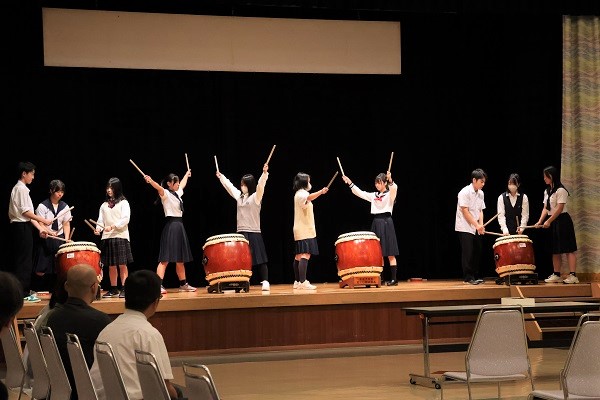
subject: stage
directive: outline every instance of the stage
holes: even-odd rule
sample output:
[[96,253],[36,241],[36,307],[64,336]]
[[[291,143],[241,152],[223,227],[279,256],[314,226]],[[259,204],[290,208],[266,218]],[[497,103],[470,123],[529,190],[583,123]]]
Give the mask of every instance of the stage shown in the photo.
[[[496,304],[504,297],[519,297],[519,290],[526,297],[534,297],[538,302],[569,301],[598,301],[599,283],[518,285],[498,285],[490,278],[482,285],[467,285],[459,280],[435,280],[416,282],[400,282],[398,286],[340,288],[338,283],[315,283],[317,290],[293,290],[292,284],[272,285],[270,292],[262,292],[260,286],[251,286],[248,293],[208,293],[207,287],[199,288],[196,293],[178,292],[173,288],[161,299],[157,313],[149,321],[160,330],[171,355],[201,355],[283,350],[422,343],[422,325],[418,315],[406,315],[404,308],[446,305]],[[460,323],[436,327],[430,332],[431,343],[467,343],[473,328],[473,316],[452,317]],[[98,299],[92,306],[115,317],[124,311],[124,299]],[[26,303],[18,315],[18,319],[34,318],[48,301],[48,296],[43,296],[40,303]]]

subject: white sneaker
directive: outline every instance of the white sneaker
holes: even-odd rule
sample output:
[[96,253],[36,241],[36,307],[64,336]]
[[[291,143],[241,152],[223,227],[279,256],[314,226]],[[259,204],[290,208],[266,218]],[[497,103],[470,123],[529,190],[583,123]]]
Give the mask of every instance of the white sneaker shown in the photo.
[[300,287],[300,282],[298,281],[294,281],[293,285],[293,289],[299,289]]
[[568,284],[572,284],[579,283],[579,281],[577,277],[571,274],[567,277],[567,278],[563,280],[563,283]]
[[194,292],[197,290],[196,288],[192,286],[187,283],[185,284],[180,286],[179,289],[180,292]]
[[300,284],[298,289],[311,290],[315,290],[318,288],[314,285],[310,284],[311,283],[307,280],[306,280]]
[[563,280],[559,275],[553,274],[546,279],[545,280],[546,283],[559,283],[563,282]]
[[269,282],[265,280],[266,281],[262,281],[262,291],[270,291],[270,286]]
[[166,289],[161,285],[161,294],[166,294],[168,293]]

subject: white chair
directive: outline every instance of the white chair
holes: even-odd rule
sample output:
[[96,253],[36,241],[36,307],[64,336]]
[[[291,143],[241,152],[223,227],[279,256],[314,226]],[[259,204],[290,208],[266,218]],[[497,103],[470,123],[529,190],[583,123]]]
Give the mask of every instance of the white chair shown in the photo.
[[600,399],[600,320],[591,320],[592,317],[600,318],[600,313],[587,313],[580,317],[564,366],[559,379],[560,389],[554,390],[533,390],[527,399],[565,400],[570,399]]
[[38,334],[35,328],[33,320],[25,322],[24,328],[23,330],[26,343],[29,354],[29,358],[31,366],[33,380],[32,391],[31,395],[32,399],[46,399],[50,393],[51,385],[46,362],[40,342]]
[[66,400],[70,399],[72,390],[62,359],[58,350],[52,330],[48,326],[43,326],[39,335],[39,338],[47,366],[49,376],[51,383],[50,397],[49,400]]
[[183,362],[182,365],[188,398],[190,400],[220,400],[215,384],[209,369],[206,365],[188,362]]
[[20,400],[23,390],[26,374],[26,370],[22,355],[21,349],[16,337],[13,324],[7,330],[6,328],[0,336],[4,353],[7,370],[5,378],[5,384],[10,390],[14,390],[18,388],[19,392],[18,400]]
[[162,374],[159,369],[155,355],[153,353],[139,350],[135,350],[136,366],[144,400],[170,400],[170,396]]
[[112,347],[109,343],[96,340],[95,345],[95,358],[98,364],[106,398],[112,400],[129,400],[129,396],[128,396],[120,369],[114,355]]
[[474,330],[465,358],[465,371],[450,371],[443,374],[441,382],[441,396],[443,400],[444,388],[451,381],[467,382],[468,398],[472,399],[471,384],[485,382],[497,384],[498,398],[500,398],[500,382],[529,380],[533,391],[534,388],[522,307],[516,306],[486,305],[480,310]]
[[98,400],[98,398],[94,385],[92,381],[87,363],[77,335],[72,333],[66,333],[67,339],[67,347],[78,398],[80,400]]

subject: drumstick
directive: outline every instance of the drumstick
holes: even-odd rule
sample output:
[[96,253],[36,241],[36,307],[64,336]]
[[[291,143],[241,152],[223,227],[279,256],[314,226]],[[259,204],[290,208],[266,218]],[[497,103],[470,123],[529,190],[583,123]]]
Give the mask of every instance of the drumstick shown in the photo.
[[142,176],[146,176],[146,174],[144,174],[144,173],[136,164],[132,159],[129,160],[135,168],[139,171]]
[[338,175],[338,171],[336,171],[333,177],[330,181],[328,185],[327,186],[328,189],[333,182],[337,176]]
[[84,221],[95,233],[96,229],[94,227],[88,220],[84,219]]
[[343,173],[341,174],[345,176],[345,174],[340,161],[339,157],[335,157],[337,158],[338,165],[339,163],[340,171]]
[[275,149],[276,145],[273,145],[272,149],[269,155],[265,164],[269,164],[269,162],[273,153]]
[[391,152],[391,154],[389,164],[387,171],[391,171],[392,162],[394,154],[394,152]]
[[190,167],[187,153],[185,153],[185,157],[186,161],[187,170],[190,170]]
[[489,234],[499,236],[505,236],[501,233],[492,232],[484,231],[484,232],[485,234]]
[[219,169],[218,163],[216,155],[215,154],[214,159],[217,173],[218,172],[220,172]]
[[101,228],[104,228],[104,226],[96,221],[92,220],[94,219],[89,219],[90,222],[97,225]]
[[71,241],[73,240],[73,236],[75,231],[75,226],[71,231],[70,235],[70,239]]
[[68,209],[61,211],[56,217],[51,220],[51,222],[53,222],[57,219],[63,215],[67,212],[72,210],[73,208],[74,210],[74,206],[73,206]]
[[69,241],[66,239],[61,237],[48,235],[47,238],[50,238],[63,241],[65,242]]
[[533,228],[538,228],[542,226],[540,225],[533,225],[529,226],[525,226],[521,227],[522,229]]
[[483,227],[487,226],[487,225],[499,216],[499,213],[498,213],[484,224]]

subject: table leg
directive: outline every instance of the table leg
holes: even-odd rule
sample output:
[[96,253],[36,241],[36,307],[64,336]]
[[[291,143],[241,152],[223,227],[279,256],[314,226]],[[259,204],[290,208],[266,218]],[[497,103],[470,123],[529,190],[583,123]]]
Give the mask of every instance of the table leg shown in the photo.
[[430,363],[429,340],[429,318],[421,314],[420,316],[422,324],[423,345],[424,363],[424,371],[423,375],[414,374],[410,373],[410,383],[412,384],[430,387],[438,389],[442,389],[438,379],[434,377],[430,376]]

